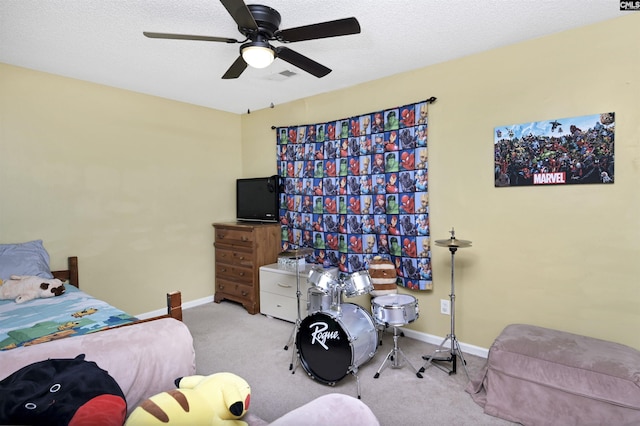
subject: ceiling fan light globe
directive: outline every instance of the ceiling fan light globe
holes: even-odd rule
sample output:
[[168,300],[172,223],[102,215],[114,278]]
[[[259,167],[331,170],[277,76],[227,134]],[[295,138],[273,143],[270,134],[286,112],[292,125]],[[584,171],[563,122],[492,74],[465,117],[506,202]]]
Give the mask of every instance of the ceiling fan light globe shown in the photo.
[[242,48],[242,56],[246,63],[250,66],[254,68],[265,68],[269,66],[275,59],[275,55],[272,49],[268,47],[258,46],[250,46]]

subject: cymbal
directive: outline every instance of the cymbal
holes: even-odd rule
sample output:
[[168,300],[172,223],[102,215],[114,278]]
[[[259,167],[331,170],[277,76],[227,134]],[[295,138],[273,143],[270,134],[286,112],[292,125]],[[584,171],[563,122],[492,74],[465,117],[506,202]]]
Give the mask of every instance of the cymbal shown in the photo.
[[306,248],[290,249],[280,253],[279,256],[285,257],[294,258],[305,256],[313,253],[315,249],[304,247]]
[[435,243],[438,246],[449,247],[462,248],[466,248],[471,246],[472,242],[467,240],[463,240],[454,238],[450,238],[448,239],[436,240]]

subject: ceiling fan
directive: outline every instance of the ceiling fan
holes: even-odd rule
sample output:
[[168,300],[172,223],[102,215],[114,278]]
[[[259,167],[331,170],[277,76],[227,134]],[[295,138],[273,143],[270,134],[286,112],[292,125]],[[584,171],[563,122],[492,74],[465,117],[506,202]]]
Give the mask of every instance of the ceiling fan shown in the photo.
[[274,9],[268,6],[258,5],[246,5],[243,0],[220,0],[238,26],[238,30],[246,39],[238,40],[233,38],[150,32],[142,32],[148,38],[193,40],[232,43],[242,43],[240,47],[240,55],[221,78],[226,79],[234,79],[239,77],[248,65],[257,68],[264,68],[271,64],[275,58],[279,58],[319,78],[323,77],[331,72],[329,68],[299,53],[284,46],[273,47],[268,41],[275,41],[286,43],[325,38],[354,34],[360,33],[360,26],[356,18],[352,17],[280,30],[281,15]]

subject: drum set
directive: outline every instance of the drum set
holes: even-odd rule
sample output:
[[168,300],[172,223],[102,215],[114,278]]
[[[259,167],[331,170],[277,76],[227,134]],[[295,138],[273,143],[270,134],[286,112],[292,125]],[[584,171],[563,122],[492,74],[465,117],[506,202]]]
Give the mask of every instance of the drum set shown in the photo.
[[320,267],[312,267],[307,278],[311,286],[307,293],[307,316],[297,321],[294,329],[298,360],[309,376],[322,383],[332,386],[349,374],[355,375],[360,399],[360,385],[357,373],[360,367],[374,357],[380,340],[380,334],[388,327],[394,327],[394,347],[387,356],[373,378],[377,378],[390,360],[393,368],[401,368],[400,356],[411,366],[419,379],[423,377],[411,364],[398,346],[398,335],[397,328],[415,321],[419,315],[418,302],[414,296],[403,294],[391,294],[374,297],[371,301],[371,313],[355,303],[343,303],[343,295],[350,298],[368,294],[374,289],[370,275],[365,269],[346,276],[338,277]]

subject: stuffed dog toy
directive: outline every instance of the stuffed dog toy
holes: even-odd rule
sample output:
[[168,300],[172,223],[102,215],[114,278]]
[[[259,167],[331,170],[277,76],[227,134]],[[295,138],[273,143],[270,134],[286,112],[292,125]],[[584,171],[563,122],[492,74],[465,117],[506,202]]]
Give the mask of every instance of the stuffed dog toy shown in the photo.
[[38,298],[47,298],[62,295],[66,289],[60,279],[47,279],[35,276],[26,276],[12,275],[10,280],[0,284],[0,300],[9,299],[14,299],[16,303],[20,304]]
[[235,374],[223,372],[205,376],[188,376],[176,380],[177,389],[155,395],[144,401],[134,410],[126,421],[125,426],[157,425],[168,424],[182,425],[247,426],[246,422],[240,420],[247,412],[250,402],[250,386],[245,380]]

